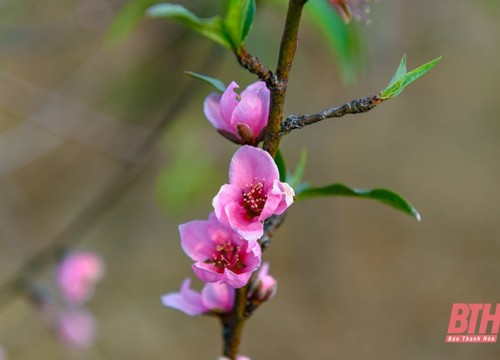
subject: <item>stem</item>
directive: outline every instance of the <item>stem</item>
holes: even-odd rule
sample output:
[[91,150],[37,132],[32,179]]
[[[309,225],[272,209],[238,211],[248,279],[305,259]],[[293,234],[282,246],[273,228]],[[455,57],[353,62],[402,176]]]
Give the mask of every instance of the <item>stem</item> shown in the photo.
[[367,112],[375,107],[383,101],[378,94],[354,100],[350,102],[337,107],[329,108],[321,112],[313,114],[291,115],[286,118],[281,127],[281,136],[286,134],[295,129],[299,129],[303,127],[323,120],[329,118],[337,118],[349,114],[357,114]]
[[275,80],[270,88],[271,96],[271,100],[269,120],[264,139],[264,144],[263,148],[266,150],[274,157],[278,149],[281,137],[280,133],[285,99],[289,76],[297,46],[298,36],[298,31],[303,7],[307,0],[290,0],[288,8],[287,17],[281,43],[277,67],[275,75]]
[[235,360],[238,353],[243,328],[246,320],[245,311],[247,299],[246,298],[248,287],[248,285],[236,290],[235,304],[229,318],[227,319],[223,319],[223,331],[224,345],[223,352],[225,356],[232,360]]
[[248,70],[252,73],[258,76],[260,80],[264,81],[269,86],[271,86],[273,79],[273,75],[270,69],[265,65],[261,63],[259,59],[255,56],[247,52],[244,46],[239,52],[235,54],[238,62],[242,67]]
[[[285,26],[282,37],[276,73],[274,74],[266,67],[261,64],[258,59],[247,53],[244,49],[236,55],[240,64],[266,82],[271,94],[269,121],[265,132],[263,148],[273,157],[276,155],[281,137],[281,126],[287,86],[290,72],[296,51],[298,38],[298,31],[303,7],[307,0],[290,0],[289,2]],[[250,313],[246,314],[247,302],[247,294],[250,284],[237,290],[233,309],[228,317],[222,318],[224,345],[223,351],[225,356],[232,360],[236,359],[244,325]]]

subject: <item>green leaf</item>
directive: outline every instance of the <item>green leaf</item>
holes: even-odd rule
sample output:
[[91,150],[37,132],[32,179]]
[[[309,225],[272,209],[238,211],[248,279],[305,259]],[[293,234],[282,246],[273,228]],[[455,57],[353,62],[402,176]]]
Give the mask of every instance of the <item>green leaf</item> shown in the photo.
[[163,3],[150,7],[147,12],[151,17],[163,18],[172,20],[182,24],[204,36],[212,40],[229,49],[232,49],[232,45],[226,36],[223,27],[223,22],[220,16],[216,16],[209,18],[200,18],[182,6],[177,4],[173,4]]
[[286,165],[285,160],[282,153],[280,149],[279,148],[274,159],[275,162],[278,168],[280,176],[280,181],[282,182],[286,182],[287,174]]
[[363,63],[366,56],[364,49],[365,47],[358,32],[355,27],[346,25],[343,21],[325,0],[309,0],[305,7],[305,20],[317,28],[324,37],[332,54],[336,60],[340,69],[342,75],[347,82],[353,82],[356,78],[357,72],[359,68]]
[[159,2],[159,0],[132,0],[127,3],[118,13],[111,24],[107,33],[106,38],[107,43],[112,44],[117,43],[127,37],[138,23],[142,20],[147,9],[153,5]]
[[406,54],[404,54],[401,61],[399,66],[396,72],[393,76],[393,77],[389,83],[388,86],[398,80],[407,73],[406,58]]
[[332,196],[344,196],[364,198],[375,200],[390,206],[411,216],[420,221],[421,217],[418,211],[405,199],[400,195],[390,190],[384,189],[354,189],[342,184],[332,184],[327,186],[314,188],[314,187],[305,188],[300,192],[296,194],[297,200],[315,197]]
[[442,58],[441,56],[407,73],[404,71],[403,73],[402,66],[406,67],[406,60],[404,56],[403,59],[399,67],[388,86],[381,92],[380,96],[382,100],[390,99],[398,95],[410,84],[422,76],[435,66]]
[[226,90],[226,86],[225,85],[221,80],[211,77],[200,74],[190,71],[185,71],[184,73],[192,77],[205,82],[211,85],[220,92],[222,93]]
[[293,174],[287,181],[291,187],[295,189],[300,183],[301,182],[305,172],[305,169],[307,161],[307,150],[304,148],[301,153],[299,160],[299,162],[297,165]]
[[229,0],[227,12],[223,22],[223,28],[233,47],[233,51],[238,51],[242,47],[247,36],[251,28],[255,14],[255,0]]
[[255,0],[246,0],[244,6],[244,12],[243,17],[244,21],[242,23],[242,27],[241,38],[243,44],[245,41],[252,27],[255,16],[256,10],[256,5]]

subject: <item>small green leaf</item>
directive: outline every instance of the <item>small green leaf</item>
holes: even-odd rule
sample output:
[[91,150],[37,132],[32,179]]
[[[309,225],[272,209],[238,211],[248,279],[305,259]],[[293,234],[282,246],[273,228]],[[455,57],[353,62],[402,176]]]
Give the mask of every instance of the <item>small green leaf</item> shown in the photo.
[[169,19],[180,23],[227,48],[232,50],[232,45],[227,38],[223,29],[223,22],[220,16],[216,16],[209,18],[200,18],[181,5],[175,4],[163,3],[150,7],[147,12],[151,16],[153,17]]
[[234,51],[238,51],[242,47],[247,36],[252,26],[256,7],[255,0],[229,0],[227,12],[223,22],[223,30],[225,31],[226,37],[230,39]]
[[297,192],[296,195],[297,200],[310,198],[312,197],[335,196],[345,196],[372,199],[388,205],[413,217],[420,222],[421,217],[418,211],[405,199],[400,195],[390,190],[384,189],[354,189],[342,184],[332,184],[327,186],[314,188],[314,187],[305,188],[301,192]]
[[402,77],[407,73],[406,58],[406,54],[404,54],[401,61],[399,66],[396,72],[393,76],[393,77],[389,83],[388,86],[398,80]]
[[184,73],[192,77],[205,82],[211,85],[220,92],[222,93],[226,90],[226,86],[225,85],[221,80],[211,77],[200,74],[190,71],[185,71]]
[[244,5],[244,10],[242,28],[241,37],[242,43],[244,43],[252,27],[255,16],[256,10],[256,5],[255,0],[247,0],[245,4]]
[[286,165],[285,160],[282,153],[280,149],[279,148],[274,159],[275,162],[278,168],[280,176],[280,181],[282,182],[286,182],[287,174]]
[[305,169],[307,161],[307,150],[304,148],[301,153],[299,160],[299,162],[297,165],[293,174],[287,181],[291,187],[295,189],[300,183],[301,182],[305,172]]
[[397,71],[389,85],[381,92],[380,96],[382,100],[390,99],[398,95],[410,84],[422,76],[426,73],[431,69],[441,60],[442,56],[437,58],[407,73],[402,73],[402,64],[405,68],[407,66],[402,62],[406,63],[405,56],[403,59]]

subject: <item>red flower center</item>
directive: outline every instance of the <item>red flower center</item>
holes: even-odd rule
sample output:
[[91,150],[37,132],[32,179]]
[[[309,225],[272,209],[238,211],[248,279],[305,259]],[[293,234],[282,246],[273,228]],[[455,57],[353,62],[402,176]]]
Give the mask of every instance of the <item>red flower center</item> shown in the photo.
[[264,190],[264,179],[260,182],[254,182],[253,184],[249,184],[245,185],[246,191],[242,191],[242,200],[241,204],[246,210],[249,217],[252,218],[256,217],[260,215],[264,207],[267,200],[267,195]]
[[239,255],[240,250],[240,246],[233,244],[230,242],[226,242],[220,244],[216,246],[216,252],[213,253],[211,262],[221,273],[226,268],[233,270],[240,270],[245,267]]

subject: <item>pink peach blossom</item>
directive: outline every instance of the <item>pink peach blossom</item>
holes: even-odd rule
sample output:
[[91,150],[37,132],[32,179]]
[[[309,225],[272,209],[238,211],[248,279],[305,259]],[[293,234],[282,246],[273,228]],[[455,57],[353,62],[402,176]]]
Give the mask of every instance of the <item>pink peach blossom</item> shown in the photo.
[[205,100],[204,105],[204,111],[205,115],[211,123],[222,135],[236,143],[256,145],[261,140],[263,132],[268,122],[270,97],[270,93],[264,82],[259,81],[250,85],[238,95],[234,90],[239,87],[237,83],[233,82],[228,86],[222,95],[215,93],[210,94]]
[[58,266],[56,274],[58,284],[63,297],[69,302],[73,304],[81,304],[86,302],[93,296],[95,284],[103,277],[105,270],[103,261],[97,254],[87,251],[79,251],[66,256]]
[[96,341],[97,333],[97,324],[95,318],[88,312],[81,309],[77,310],[69,310],[60,313],[58,318],[57,329],[60,339],[67,345],[74,348],[79,348],[86,349],[92,347]]
[[252,273],[260,266],[261,260],[261,249],[259,245],[256,241],[247,241],[232,229],[219,223],[214,213],[211,213],[207,221],[193,221],[180,225],[179,229],[181,237],[181,245],[186,254],[195,262],[192,266],[195,275],[201,280],[205,282],[223,282],[227,283],[235,288],[239,288],[246,285]]
[[193,316],[200,315],[211,312],[224,313],[231,311],[234,303],[235,289],[227,284],[223,283],[206,283],[200,294],[190,289],[191,280],[187,277],[182,284],[179,292],[166,294],[161,297],[163,305],[169,307],[176,309],[183,312],[188,315]]
[[294,202],[294,190],[286,183],[280,182],[278,169],[272,157],[264,150],[250,146],[242,146],[234,155],[230,163],[229,176],[229,184],[223,185],[213,200],[215,213],[220,222],[228,225],[247,240],[258,240],[263,234],[263,222],[273,214],[281,214]]

